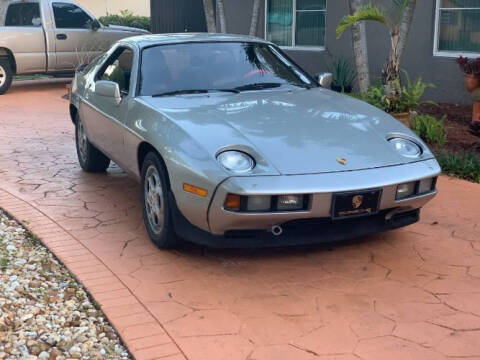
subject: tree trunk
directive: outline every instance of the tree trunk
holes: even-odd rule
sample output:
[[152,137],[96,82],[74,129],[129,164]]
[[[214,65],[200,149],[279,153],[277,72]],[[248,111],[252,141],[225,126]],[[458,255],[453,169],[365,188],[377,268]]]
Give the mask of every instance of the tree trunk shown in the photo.
[[[367,92],[370,85],[370,79],[369,64],[365,22],[360,22],[352,27],[352,36],[353,46],[357,76],[357,83],[361,93]],[[362,0],[349,0],[350,13],[354,13],[362,4]]]
[[394,30],[391,34],[391,49],[389,57],[382,70],[382,84],[384,85],[386,94],[389,97],[393,97],[398,94],[399,90],[398,85],[400,84],[396,82],[400,76],[400,67],[399,44],[399,30]]
[[408,38],[409,33],[411,26],[416,5],[416,0],[410,0],[408,5],[403,15],[402,20],[400,24],[399,36],[398,53],[398,57],[401,58],[405,49]]
[[221,33],[225,33],[227,32],[226,19],[224,5],[224,0],[217,0],[218,13],[220,25],[220,31]]
[[217,31],[215,13],[212,0],[203,0],[204,9],[207,26],[207,29],[209,33],[216,33]]
[[3,0],[0,0],[0,26],[3,26],[4,24],[6,14],[7,6],[7,1]]
[[390,95],[394,95],[400,90],[395,88],[396,83],[394,82],[400,78],[400,65],[402,56],[406,46],[416,4],[416,0],[410,0],[403,14],[402,19],[398,27],[392,31],[391,36],[392,47],[390,53],[389,58],[382,71],[382,81]]
[[260,11],[261,0],[254,0],[251,25],[249,34],[252,36],[257,36],[258,24],[259,21]]

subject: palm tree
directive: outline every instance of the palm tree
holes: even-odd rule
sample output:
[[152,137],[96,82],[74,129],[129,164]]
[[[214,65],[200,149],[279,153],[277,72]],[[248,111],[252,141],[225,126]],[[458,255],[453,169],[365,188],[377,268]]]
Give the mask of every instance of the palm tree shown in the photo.
[[387,93],[393,94],[397,92],[394,85],[400,77],[400,65],[401,57],[404,51],[416,4],[416,0],[391,0],[391,6],[387,9],[372,4],[362,5],[352,14],[344,17],[339,24],[337,28],[337,38],[340,38],[347,29],[363,21],[375,21],[381,23],[388,29],[391,39],[391,47],[390,54],[382,70],[382,82],[386,89]]
[[254,0],[253,7],[252,18],[251,25],[249,33],[252,36],[256,36],[257,34],[260,11],[261,0]]
[[[366,93],[370,85],[369,61],[367,44],[366,31],[366,26],[365,22],[359,22],[352,26],[352,42],[356,68],[356,78],[359,89],[361,93]],[[348,0],[350,14],[354,14],[356,10],[362,6],[364,0]]]
[[217,33],[216,20],[214,8],[212,0],[203,0],[204,9],[207,26],[207,29],[209,33]]
[[219,16],[220,30],[221,33],[226,33],[227,31],[226,18],[225,11],[224,0],[217,0],[218,16]]

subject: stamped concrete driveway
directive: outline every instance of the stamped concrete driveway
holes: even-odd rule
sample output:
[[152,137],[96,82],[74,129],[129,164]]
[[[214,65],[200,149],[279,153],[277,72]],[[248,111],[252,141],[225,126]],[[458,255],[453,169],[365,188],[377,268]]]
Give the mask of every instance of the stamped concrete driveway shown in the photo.
[[68,115],[68,102],[61,98],[66,92],[64,83],[17,84],[6,96],[0,97],[0,205],[31,227],[88,287],[138,359],[290,359],[294,360],[335,359],[480,359],[480,186],[444,177],[439,180],[440,196],[424,210],[421,223],[401,230],[362,239],[357,243],[331,249],[317,248],[239,251],[218,251],[191,246],[175,251],[159,251],[149,241],[142,223],[138,185],[113,166],[105,175],[83,174],[77,163],[73,142],[74,130]]

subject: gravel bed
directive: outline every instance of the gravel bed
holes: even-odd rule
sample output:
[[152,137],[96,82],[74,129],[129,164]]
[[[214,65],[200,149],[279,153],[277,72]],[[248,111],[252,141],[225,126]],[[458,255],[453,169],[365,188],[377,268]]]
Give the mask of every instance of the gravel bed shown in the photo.
[[80,359],[132,359],[117,335],[95,303],[88,296],[85,290],[59,261],[32,235],[16,222],[7,217],[0,209],[0,359],[47,360]]

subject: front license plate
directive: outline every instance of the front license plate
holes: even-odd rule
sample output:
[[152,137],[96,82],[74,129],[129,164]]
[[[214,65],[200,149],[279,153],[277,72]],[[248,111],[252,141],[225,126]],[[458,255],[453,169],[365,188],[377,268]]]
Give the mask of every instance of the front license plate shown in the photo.
[[371,190],[362,192],[348,193],[334,194],[332,208],[332,218],[337,219],[360,216],[371,215],[378,213],[381,194],[381,190]]

